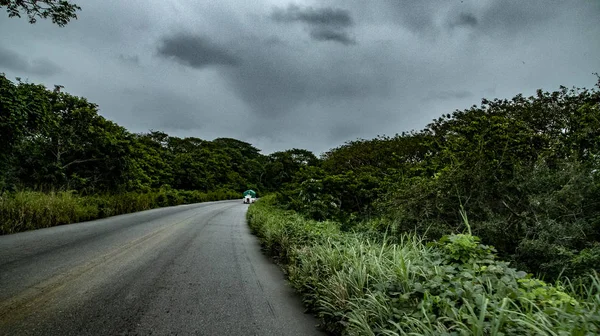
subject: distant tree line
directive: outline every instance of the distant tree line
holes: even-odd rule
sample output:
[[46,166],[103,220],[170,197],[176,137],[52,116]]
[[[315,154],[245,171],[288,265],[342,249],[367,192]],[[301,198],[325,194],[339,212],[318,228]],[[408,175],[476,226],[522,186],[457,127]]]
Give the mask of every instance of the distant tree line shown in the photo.
[[293,176],[303,167],[317,164],[317,158],[308,150],[294,149],[263,156],[257,148],[243,141],[227,138],[220,138],[211,141],[193,137],[179,138],[157,131],[140,134],[135,134],[99,115],[97,105],[86,100],[66,93],[57,85],[52,91],[41,85],[9,80],[4,75],[0,75],[0,190],[9,191],[28,189],[43,191],[60,190],[74,190],[84,194],[107,193],[120,193],[128,191],[146,191],[162,188],[208,192],[217,189],[243,191],[251,187],[260,192],[277,190],[283,184],[292,181]]

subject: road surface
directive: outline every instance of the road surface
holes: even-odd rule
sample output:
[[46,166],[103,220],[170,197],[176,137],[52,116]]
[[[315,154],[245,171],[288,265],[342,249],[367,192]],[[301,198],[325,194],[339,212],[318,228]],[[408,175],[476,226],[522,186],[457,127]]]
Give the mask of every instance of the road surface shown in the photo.
[[245,221],[246,206],[239,200],[163,208],[87,222],[9,235],[0,237],[0,335],[320,335],[315,326],[318,321],[304,312],[300,300],[285,282],[282,272],[261,253],[257,240],[251,235]]

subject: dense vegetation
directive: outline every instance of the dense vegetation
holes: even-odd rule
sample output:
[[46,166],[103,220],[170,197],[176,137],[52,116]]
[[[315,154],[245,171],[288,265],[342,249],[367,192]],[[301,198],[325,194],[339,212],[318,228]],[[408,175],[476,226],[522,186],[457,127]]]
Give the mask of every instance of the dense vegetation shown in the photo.
[[447,234],[464,232],[465,227],[459,210],[464,210],[470,219],[473,232],[486,244],[493,245],[501,257],[511,261],[520,268],[552,280],[560,275],[579,276],[592,269],[600,270],[600,95],[599,89],[569,89],[562,87],[555,92],[538,91],[533,97],[517,96],[510,100],[483,100],[482,105],[445,115],[429,124],[425,129],[394,136],[349,142],[324,154],[320,165],[302,169],[279,195],[279,204],[317,220],[333,219],[341,222],[344,230],[360,229],[366,220],[377,218],[381,220],[369,222],[379,231],[400,237],[407,232],[415,232],[427,240],[436,240]]
[[338,222],[309,220],[293,212],[280,210],[273,206],[271,197],[267,197],[250,207],[248,218],[251,227],[261,239],[266,250],[275,257],[284,268],[293,286],[302,294],[306,305],[322,319],[322,327],[333,334],[358,335],[597,335],[600,331],[600,279],[595,275],[588,277],[587,285],[568,283],[549,284],[513,268],[506,262],[498,260],[494,248],[480,243],[479,238],[469,233],[447,235],[428,245],[414,233],[398,235],[395,240],[368,230],[357,232],[343,232]]
[[[157,131],[141,134],[134,134],[98,114],[98,106],[82,98],[65,93],[60,85],[51,90],[43,86],[19,81],[13,82],[0,74],[0,234],[96,218],[160,206],[237,197],[246,189],[251,188],[264,193],[290,181],[302,166],[317,164],[317,158],[309,151],[297,149],[265,155],[248,143],[230,138],[220,138],[210,141],[197,138],[179,138]],[[124,195],[129,199],[127,206],[121,206],[117,200]],[[69,200],[78,206],[60,206]]]

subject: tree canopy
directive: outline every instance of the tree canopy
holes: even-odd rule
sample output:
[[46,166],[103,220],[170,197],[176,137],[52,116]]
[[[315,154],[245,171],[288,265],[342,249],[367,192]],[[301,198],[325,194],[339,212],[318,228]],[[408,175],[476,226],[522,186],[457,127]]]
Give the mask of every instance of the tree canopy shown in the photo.
[[228,138],[218,138],[211,141],[194,137],[178,138],[159,131],[134,134],[98,114],[98,105],[61,91],[62,87],[58,86],[50,90],[41,85],[8,80],[4,75],[0,76],[0,189],[9,190],[28,188],[39,190],[76,190],[82,193],[142,191],[165,187],[183,190],[213,191],[218,189],[242,191],[249,189],[261,192],[278,190],[283,184],[291,181],[293,176],[304,166],[317,164],[318,160],[310,151],[298,149],[266,155],[261,154],[259,149],[244,141]]

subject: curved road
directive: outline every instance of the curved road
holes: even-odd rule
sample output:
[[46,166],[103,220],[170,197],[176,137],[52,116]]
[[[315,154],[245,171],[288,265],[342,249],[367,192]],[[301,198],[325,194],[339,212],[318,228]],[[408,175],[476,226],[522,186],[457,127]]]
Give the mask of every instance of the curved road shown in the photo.
[[0,335],[320,335],[315,326],[317,322],[313,317],[304,313],[300,300],[287,285],[280,270],[261,254],[257,240],[250,234],[245,221],[247,206],[237,200],[188,205],[152,210],[93,221],[9,235],[0,237]]

